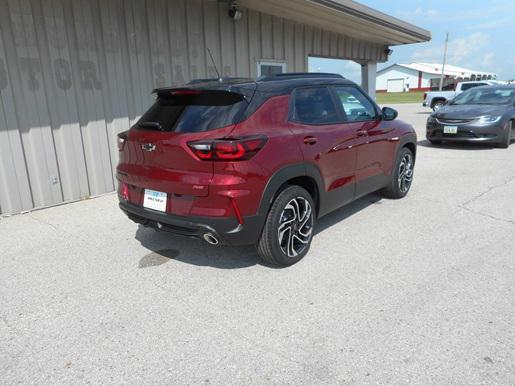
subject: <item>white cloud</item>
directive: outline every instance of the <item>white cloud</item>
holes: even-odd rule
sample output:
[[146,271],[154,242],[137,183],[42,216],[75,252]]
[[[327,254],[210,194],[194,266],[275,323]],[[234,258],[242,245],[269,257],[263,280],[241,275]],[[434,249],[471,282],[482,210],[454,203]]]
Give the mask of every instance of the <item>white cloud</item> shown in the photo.
[[484,55],[482,63],[484,67],[490,67],[492,66],[494,62],[495,55],[493,52],[489,52]]
[[447,22],[465,21],[470,23],[476,20],[478,25],[485,24],[489,28],[495,25],[494,23],[502,20],[504,26],[506,21],[513,20],[513,12],[515,12],[515,2],[512,0],[490,0],[487,2],[470,2],[472,7],[463,9],[462,11],[446,17]]
[[506,17],[501,18],[497,17],[493,20],[488,21],[471,25],[466,28],[469,30],[473,29],[476,30],[490,30],[508,27],[512,27],[513,25],[513,18],[511,15]]
[[[450,40],[448,45],[447,62],[452,65],[467,67],[472,68],[480,66],[479,71],[480,69],[489,70],[483,67],[489,67],[493,62],[494,54],[489,51],[486,55],[484,52],[488,46],[490,39],[490,35],[480,32],[476,32],[467,36]],[[443,58],[444,44],[435,45],[431,44],[422,49],[415,50],[411,56],[412,61],[441,63]]]
[[398,10],[396,11],[396,15],[402,18],[411,19],[419,19],[430,18],[432,19],[438,17],[439,15],[438,11],[434,9],[425,9],[419,6],[415,9],[411,10]]

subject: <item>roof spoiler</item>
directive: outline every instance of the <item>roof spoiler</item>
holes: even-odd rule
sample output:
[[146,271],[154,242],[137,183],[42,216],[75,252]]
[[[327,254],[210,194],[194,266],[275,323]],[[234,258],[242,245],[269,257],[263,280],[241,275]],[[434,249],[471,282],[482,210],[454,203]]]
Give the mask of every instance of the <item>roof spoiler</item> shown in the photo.
[[158,98],[167,102],[174,104],[217,106],[225,106],[232,105],[245,100],[245,95],[231,91],[216,89],[176,88],[161,88],[153,90],[153,94],[156,94]]

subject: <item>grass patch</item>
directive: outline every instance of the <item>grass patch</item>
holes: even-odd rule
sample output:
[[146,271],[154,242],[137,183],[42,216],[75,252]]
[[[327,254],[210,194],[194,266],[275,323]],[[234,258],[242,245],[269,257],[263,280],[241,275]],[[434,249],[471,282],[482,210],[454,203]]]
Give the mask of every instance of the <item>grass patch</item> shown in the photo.
[[376,94],[376,102],[379,104],[387,104],[410,103],[423,103],[423,96],[424,92],[411,92],[405,93],[401,92],[397,93],[390,93],[382,92]]

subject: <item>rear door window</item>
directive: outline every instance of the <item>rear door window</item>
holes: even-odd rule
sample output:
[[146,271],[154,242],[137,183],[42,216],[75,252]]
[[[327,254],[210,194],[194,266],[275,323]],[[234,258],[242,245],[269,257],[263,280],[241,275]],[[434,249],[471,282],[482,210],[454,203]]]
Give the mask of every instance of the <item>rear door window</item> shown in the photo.
[[327,87],[315,87],[311,88],[302,88],[295,90],[294,95],[293,111],[290,118],[294,121],[305,124],[326,124],[335,123],[340,120],[337,110],[330,92]]

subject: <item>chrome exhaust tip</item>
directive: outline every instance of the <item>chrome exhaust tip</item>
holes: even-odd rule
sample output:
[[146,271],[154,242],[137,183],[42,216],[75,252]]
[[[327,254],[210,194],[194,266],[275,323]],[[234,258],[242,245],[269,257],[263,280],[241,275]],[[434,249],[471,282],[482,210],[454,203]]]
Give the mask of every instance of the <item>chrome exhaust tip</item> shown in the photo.
[[210,233],[206,233],[203,235],[203,239],[208,243],[212,245],[218,245],[219,243],[218,239],[212,234]]

